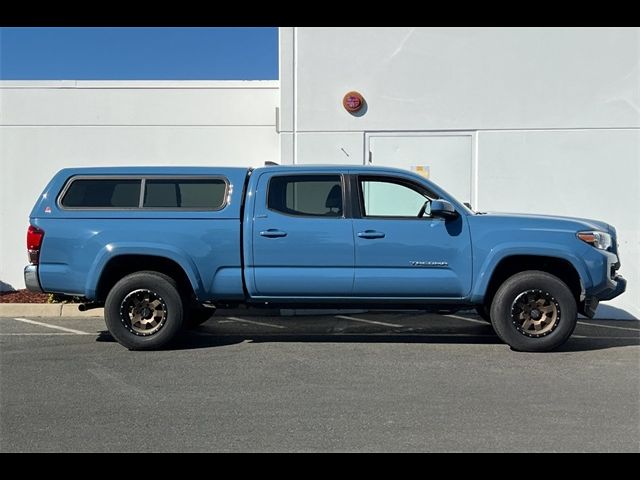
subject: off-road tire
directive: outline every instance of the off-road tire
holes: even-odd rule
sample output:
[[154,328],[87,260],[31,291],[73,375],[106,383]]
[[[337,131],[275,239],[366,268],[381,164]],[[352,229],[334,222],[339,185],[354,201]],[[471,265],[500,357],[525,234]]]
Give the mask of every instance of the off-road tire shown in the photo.
[[[113,337],[122,345],[131,350],[152,350],[159,349],[171,342],[180,330],[183,324],[184,312],[183,301],[175,281],[171,278],[161,273],[152,271],[141,271],[126,276],[117,282],[110,291],[107,296],[104,309],[107,328]],[[140,322],[132,325],[131,316],[128,312],[138,300],[131,295],[145,296],[148,292],[149,297],[158,303],[158,317],[154,316],[151,320],[158,318],[157,324],[147,333],[140,327],[149,326]]]
[[[564,344],[574,331],[577,321],[577,307],[575,298],[568,286],[558,278],[546,272],[532,270],[518,273],[510,277],[501,285],[493,299],[490,312],[492,326],[500,338],[515,350],[527,352],[541,352],[553,350]],[[538,303],[530,302],[528,308],[524,299],[538,299]],[[522,316],[532,319],[541,314],[544,319],[522,320]],[[541,309],[549,310],[549,313],[541,313],[535,305],[541,305]],[[518,305],[531,309],[528,316]],[[546,321],[546,326],[540,327]],[[539,326],[540,330],[533,330]]]

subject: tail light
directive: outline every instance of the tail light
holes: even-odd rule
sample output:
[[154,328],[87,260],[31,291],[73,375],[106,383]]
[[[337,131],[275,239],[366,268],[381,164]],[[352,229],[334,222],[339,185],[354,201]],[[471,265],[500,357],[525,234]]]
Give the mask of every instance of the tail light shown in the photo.
[[39,259],[40,251],[44,235],[44,231],[32,225],[30,225],[28,229],[27,236],[27,242],[28,256],[30,263],[36,265],[39,263]]

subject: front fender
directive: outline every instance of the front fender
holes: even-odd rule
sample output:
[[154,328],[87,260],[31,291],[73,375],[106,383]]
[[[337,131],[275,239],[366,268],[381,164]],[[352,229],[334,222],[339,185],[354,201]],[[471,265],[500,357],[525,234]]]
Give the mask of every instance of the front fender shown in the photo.
[[119,256],[126,255],[140,255],[162,257],[173,261],[179,265],[185,272],[197,297],[201,297],[204,292],[203,283],[195,264],[189,256],[185,252],[180,249],[170,245],[160,245],[141,242],[112,242],[104,246],[98,253],[89,270],[85,287],[85,296],[88,298],[95,298],[99,281],[105,267],[109,261]]
[[510,243],[498,246],[492,249],[483,260],[480,260],[476,271],[478,272],[472,291],[471,302],[476,303],[482,303],[492,276],[496,268],[502,260],[509,257],[519,255],[552,257],[568,261],[575,269],[578,273],[583,290],[591,288],[593,281],[587,267],[584,262],[574,251],[567,247],[565,248],[561,245],[556,245],[552,246],[535,243]]

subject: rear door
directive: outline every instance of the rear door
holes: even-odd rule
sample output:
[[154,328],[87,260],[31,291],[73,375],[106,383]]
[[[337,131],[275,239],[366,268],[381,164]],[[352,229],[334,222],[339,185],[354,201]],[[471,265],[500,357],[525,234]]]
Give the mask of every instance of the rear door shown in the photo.
[[352,292],[354,272],[354,246],[352,220],[346,214],[345,178],[342,174],[305,171],[304,174],[292,173],[265,172],[258,178],[252,235],[253,261],[254,296],[279,297],[339,297],[350,296]]

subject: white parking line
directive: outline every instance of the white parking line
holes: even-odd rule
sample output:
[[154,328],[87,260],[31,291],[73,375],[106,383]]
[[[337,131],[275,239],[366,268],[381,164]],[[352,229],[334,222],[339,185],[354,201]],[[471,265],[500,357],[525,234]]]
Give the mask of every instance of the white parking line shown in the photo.
[[490,325],[488,322],[481,320],[472,319],[452,314],[448,314],[450,315],[443,315],[445,316],[462,320],[475,323],[486,325]]
[[[312,333],[292,332],[286,335],[304,337],[355,337],[359,338],[366,337],[400,337],[404,338],[423,337],[455,337],[478,338],[498,338],[497,335],[491,334],[442,333],[432,333],[406,332],[377,333],[332,332],[322,333]],[[245,338],[249,338],[253,335],[257,337],[264,337],[283,338],[282,334],[275,334],[263,333],[257,334],[235,333],[215,333],[199,331],[190,331],[191,335],[220,337]],[[577,339],[604,340],[634,340],[634,337],[624,336],[586,336],[573,334],[570,338]]]
[[49,324],[28,319],[22,318],[14,318],[12,319],[21,322],[40,326],[59,330],[78,335],[92,335],[92,333],[71,329],[64,327]]
[[286,328],[283,326],[266,323],[249,320],[239,318],[235,317],[227,317],[228,320],[232,320],[233,321],[246,323],[264,326],[281,329]]
[[353,321],[384,326],[393,327],[403,327],[403,325],[394,324],[376,321],[371,320],[367,320],[349,316],[337,315],[334,317]]
[[603,340],[636,340],[636,338],[629,336],[585,336],[573,334],[570,338],[588,339]]
[[52,332],[50,333],[0,333],[0,336],[64,336],[77,335],[74,333]]
[[[251,336],[260,337],[264,337],[283,338],[283,336],[304,337],[328,337],[332,336],[341,337],[355,337],[359,338],[366,337],[400,337],[404,338],[421,337],[467,337],[490,338],[497,338],[497,335],[487,334],[442,333],[416,333],[412,332],[388,333],[355,333],[351,332],[347,333],[340,332],[318,333],[308,333],[294,332],[282,334],[269,333],[259,334],[233,333],[216,333],[197,331],[190,331],[191,335],[222,337],[232,337],[251,338]],[[611,338],[609,337],[593,337],[596,338]]]
[[600,324],[588,323],[580,321],[576,322],[582,325],[599,327],[606,328],[614,329],[623,330],[627,331],[640,332],[640,329],[636,329],[632,328],[615,326],[605,325]]

